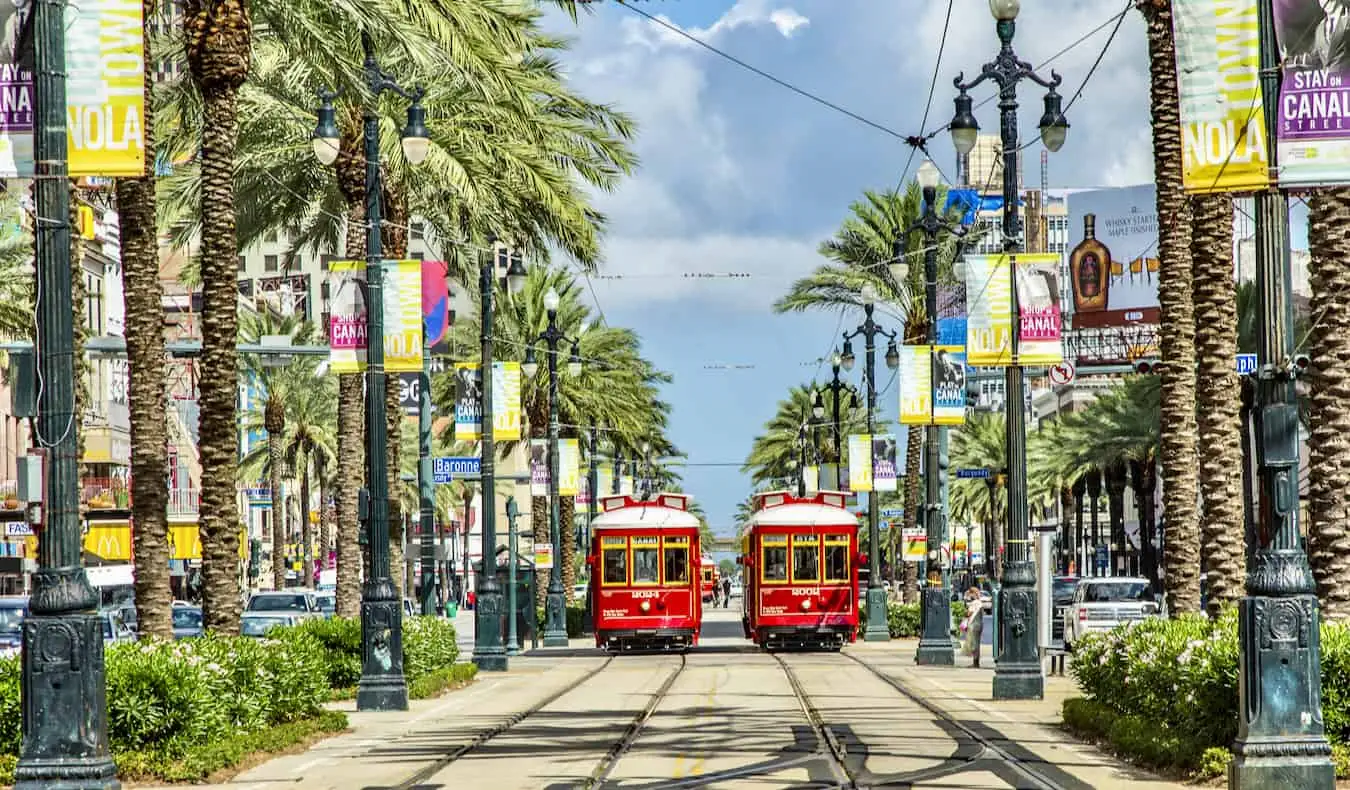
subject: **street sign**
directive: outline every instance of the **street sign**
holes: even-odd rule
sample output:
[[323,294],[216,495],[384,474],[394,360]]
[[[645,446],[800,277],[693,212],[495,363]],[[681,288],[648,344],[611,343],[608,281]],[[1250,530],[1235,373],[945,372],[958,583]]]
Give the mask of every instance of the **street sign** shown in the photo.
[[990,475],[990,470],[986,468],[959,468],[957,471],[957,479],[987,479]]
[[904,514],[904,508],[885,508],[880,511],[880,516],[883,518],[901,518]]
[[1052,384],[1056,386],[1063,386],[1071,383],[1075,379],[1076,373],[1075,367],[1072,363],[1065,361],[1050,367],[1048,370],[1048,375]]
[[1236,364],[1238,375],[1248,375],[1256,372],[1257,366],[1257,355],[1249,353],[1236,354]]
[[433,478],[435,483],[450,483],[455,475],[481,475],[481,460],[476,457],[439,457],[433,459]]
[[1097,569],[1106,569],[1108,564],[1108,551],[1106,546],[1096,546],[1095,558]]

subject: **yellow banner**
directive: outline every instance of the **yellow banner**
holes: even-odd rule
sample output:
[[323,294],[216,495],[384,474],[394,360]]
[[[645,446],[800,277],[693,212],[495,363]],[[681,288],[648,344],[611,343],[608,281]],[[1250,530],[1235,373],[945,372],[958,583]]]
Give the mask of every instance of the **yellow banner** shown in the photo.
[[1186,192],[1226,192],[1262,190],[1269,186],[1267,144],[1264,136],[1263,99],[1259,81],[1258,0],[1174,0],[1172,7],[1176,50],[1182,143],[1182,178]]
[[169,533],[171,545],[171,559],[177,560],[202,559],[202,547],[200,537],[200,530],[196,524],[174,524],[169,526]]
[[596,501],[598,502],[602,499],[614,495],[614,472],[612,464],[598,464],[596,477],[597,481]]
[[900,362],[897,372],[900,402],[899,420],[902,425],[932,425],[932,364],[930,346],[900,346]]
[[871,492],[873,487],[872,440],[871,434],[860,434],[848,436],[849,478],[849,490],[853,492]]
[[131,527],[126,520],[102,521],[94,521],[90,520],[83,544],[84,550],[106,560],[130,560],[132,556]]
[[580,485],[580,457],[579,441],[575,438],[567,438],[558,440],[559,496],[575,496],[579,493]]
[[69,173],[74,176],[137,176],[145,173],[144,138],[144,82],[143,59],[145,55],[141,0],[95,0],[67,5],[66,65]]
[[[1011,259],[1008,254],[992,255],[969,255],[965,257],[967,296],[967,340],[964,364],[978,367],[1020,365],[1053,365],[1063,361],[1062,342],[1058,326],[1058,281],[1052,276],[1059,266],[1060,256],[1055,254],[1017,253]],[[1011,267],[1013,258],[1026,283],[1038,285],[1037,292],[1050,303],[1049,307],[1028,305],[1016,325],[1021,333],[1017,358],[1013,359],[1013,332]],[[1051,320],[1042,314],[1048,310],[1054,311]],[[1048,271],[1051,277],[1041,277]]]
[[[522,376],[519,362],[495,362],[493,373],[493,403],[494,441],[518,441],[522,435]],[[455,363],[455,440],[460,441],[475,441],[481,438],[481,377],[478,363]]]
[[389,373],[422,372],[423,337],[424,325],[422,311],[422,262],[418,260],[384,261],[383,302],[384,368]]

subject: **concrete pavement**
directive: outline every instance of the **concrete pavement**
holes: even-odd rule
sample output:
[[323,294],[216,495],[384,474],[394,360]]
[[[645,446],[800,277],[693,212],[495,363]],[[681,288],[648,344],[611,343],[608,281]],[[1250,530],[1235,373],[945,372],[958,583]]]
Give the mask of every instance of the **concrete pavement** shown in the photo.
[[416,702],[407,714],[355,713],[347,703],[353,731],[321,742],[302,754],[278,757],[217,788],[268,790],[280,786],[321,789],[482,788],[521,790],[602,787],[631,789],[829,787],[1006,788],[1162,790],[1184,786],[1159,780],[1073,740],[1057,728],[1060,700],[1074,692],[1070,679],[1049,678],[1044,702],[991,702],[992,670],[968,667],[916,667],[913,662],[916,641],[849,645],[843,653],[767,654],[744,640],[736,608],[707,610],[702,643],[687,655],[624,655],[611,659],[579,639],[569,649],[537,650],[512,660],[509,673],[483,676],[470,687],[434,701]]

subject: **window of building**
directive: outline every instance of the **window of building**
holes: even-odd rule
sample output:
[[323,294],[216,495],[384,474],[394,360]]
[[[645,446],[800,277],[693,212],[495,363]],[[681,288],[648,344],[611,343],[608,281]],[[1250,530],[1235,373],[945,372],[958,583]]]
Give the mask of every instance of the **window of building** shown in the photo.
[[660,539],[655,536],[635,536],[631,538],[632,550],[632,585],[654,585],[659,583],[659,547]]
[[322,255],[320,261],[321,271],[328,271],[330,267],[330,263],[334,260],[336,260],[336,256],[328,255]]
[[792,537],[792,555],[793,559],[792,578],[793,582],[818,582],[820,578],[820,548],[819,537],[815,535],[797,535]]
[[766,583],[783,583],[788,581],[788,535],[764,535],[761,540],[761,580]]
[[276,230],[272,230],[267,232],[264,237],[264,241],[267,243],[278,243],[278,234]]
[[101,335],[103,331],[103,282],[101,277],[86,272],[85,276],[86,298],[86,329],[95,335]]
[[424,238],[425,230],[424,222],[413,222],[410,227],[411,237],[414,240],[421,240]]
[[668,585],[683,584],[689,584],[689,539],[685,537],[666,537],[663,541],[663,561],[664,583]]
[[278,272],[278,255],[264,255],[264,272]]
[[246,271],[247,265],[247,261],[246,256],[240,254],[237,258],[237,271],[242,272]]
[[604,536],[601,540],[602,564],[603,568],[602,577],[602,585],[623,585],[627,583],[627,539],[623,537],[616,537]]
[[845,534],[831,534],[824,537],[824,582],[847,582],[849,578],[849,549],[850,543],[849,536]]

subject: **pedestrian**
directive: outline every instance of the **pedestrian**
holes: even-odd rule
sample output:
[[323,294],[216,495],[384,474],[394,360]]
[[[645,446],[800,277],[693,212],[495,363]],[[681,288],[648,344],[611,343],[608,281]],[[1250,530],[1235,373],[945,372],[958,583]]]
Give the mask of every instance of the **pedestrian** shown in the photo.
[[967,615],[961,626],[965,634],[965,652],[972,657],[972,666],[976,668],[980,667],[980,655],[981,651],[984,608],[979,589],[973,586],[966,591],[964,598],[967,608]]
[[723,608],[728,608],[731,595],[731,581],[729,577],[724,577],[722,581],[723,603]]

